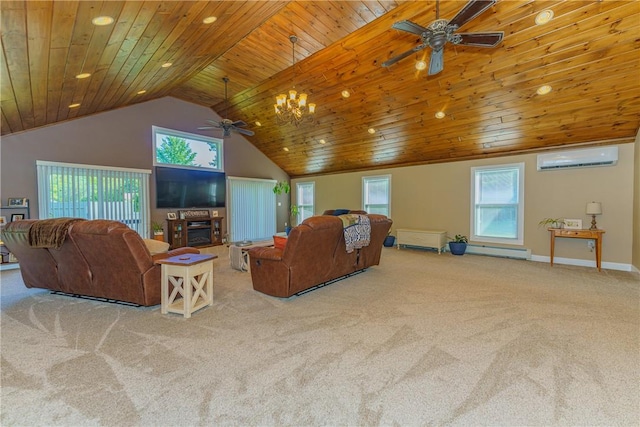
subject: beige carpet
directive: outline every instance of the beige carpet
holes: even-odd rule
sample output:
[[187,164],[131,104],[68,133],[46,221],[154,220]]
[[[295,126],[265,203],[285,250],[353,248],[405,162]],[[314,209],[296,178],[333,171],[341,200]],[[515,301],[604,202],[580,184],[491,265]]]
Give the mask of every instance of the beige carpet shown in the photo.
[[384,248],[381,265],[366,272],[299,297],[281,300],[252,291],[250,275],[230,269],[225,247],[218,247],[215,271],[215,303],[187,320],[177,315],[161,315],[159,308],[136,308],[60,296],[23,287],[18,271],[4,271],[1,276],[1,426],[129,426],[185,426],[218,425],[249,426],[492,425],[563,426],[576,425],[637,426],[640,422],[640,280],[637,274],[530,262],[469,255],[461,257],[425,251]]

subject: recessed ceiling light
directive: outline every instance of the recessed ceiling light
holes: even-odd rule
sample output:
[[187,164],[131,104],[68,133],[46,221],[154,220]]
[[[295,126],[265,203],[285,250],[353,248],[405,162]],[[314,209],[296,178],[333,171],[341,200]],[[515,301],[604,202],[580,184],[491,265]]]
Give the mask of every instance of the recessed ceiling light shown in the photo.
[[94,18],[93,18],[91,22],[95,25],[98,26],[104,26],[112,24],[114,22],[114,18],[113,18],[109,16],[99,16]]
[[215,16],[210,16],[205,18],[204,18],[202,22],[205,24],[210,24],[216,21],[217,19],[217,17]]
[[438,111],[437,113],[436,111],[435,117],[439,119],[441,119],[445,117],[445,113],[442,111]]
[[421,71],[426,69],[427,68],[427,64],[426,61],[422,60],[420,60],[416,62],[415,67],[417,70]]
[[327,142],[323,139],[321,139],[319,140],[320,144],[324,144]]
[[538,13],[535,19],[535,23],[538,25],[543,25],[551,21],[554,16],[554,12],[552,10],[548,9],[542,11]]
[[173,65],[172,64],[171,62],[167,62],[165,63],[164,63],[160,66],[163,68],[167,68]]
[[369,134],[374,134],[376,132],[375,128],[370,128],[367,130]]
[[76,108],[80,106],[82,104],[78,103],[75,103],[71,104],[67,107],[72,108]]
[[289,152],[289,148],[285,147],[282,149],[286,152]]
[[552,91],[552,87],[549,85],[542,85],[544,86],[540,86],[536,91],[537,94],[540,95],[545,95],[551,92]]
[[141,90],[137,92],[138,95],[142,95],[142,94],[146,93],[146,90]]
[[350,97],[350,92],[347,90],[343,90],[341,93],[341,94],[343,98],[347,98]]
[[259,127],[261,127],[261,122],[257,121],[255,121],[255,125]]
[[82,79],[90,77],[92,75],[89,73],[82,73],[75,76],[78,79]]

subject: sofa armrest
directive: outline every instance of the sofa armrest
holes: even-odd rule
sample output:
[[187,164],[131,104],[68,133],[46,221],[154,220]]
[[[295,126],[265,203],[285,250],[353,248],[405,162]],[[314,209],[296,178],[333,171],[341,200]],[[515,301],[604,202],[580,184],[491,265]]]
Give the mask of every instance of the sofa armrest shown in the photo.
[[256,247],[252,248],[248,251],[251,256],[257,259],[261,259],[277,261],[282,261],[282,256],[283,250],[279,248],[271,247]]
[[151,257],[154,262],[158,260],[189,253],[198,254],[201,252],[198,249],[190,247],[180,247],[182,248],[177,248],[164,253],[155,254]]

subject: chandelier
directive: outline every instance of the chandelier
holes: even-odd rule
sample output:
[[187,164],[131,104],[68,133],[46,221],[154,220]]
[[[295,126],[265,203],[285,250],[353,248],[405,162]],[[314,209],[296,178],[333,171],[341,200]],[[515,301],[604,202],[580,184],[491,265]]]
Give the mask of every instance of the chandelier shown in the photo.
[[[279,94],[276,98],[276,104],[274,104],[276,119],[279,125],[285,125],[291,123],[298,127],[304,120],[311,121],[315,112],[316,103],[307,103],[307,93],[302,93],[298,94],[295,88],[295,81],[294,86],[289,92],[288,95],[284,94]],[[298,39],[294,34],[288,37],[292,44],[292,60],[294,68],[294,81],[295,79],[295,44]]]

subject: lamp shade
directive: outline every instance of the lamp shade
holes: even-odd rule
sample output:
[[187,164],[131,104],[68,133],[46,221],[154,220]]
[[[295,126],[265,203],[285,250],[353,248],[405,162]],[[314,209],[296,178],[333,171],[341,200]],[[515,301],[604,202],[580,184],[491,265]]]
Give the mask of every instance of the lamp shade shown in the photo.
[[588,202],[586,206],[586,214],[591,215],[598,215],[602,214],[602,207],[600,202]]

